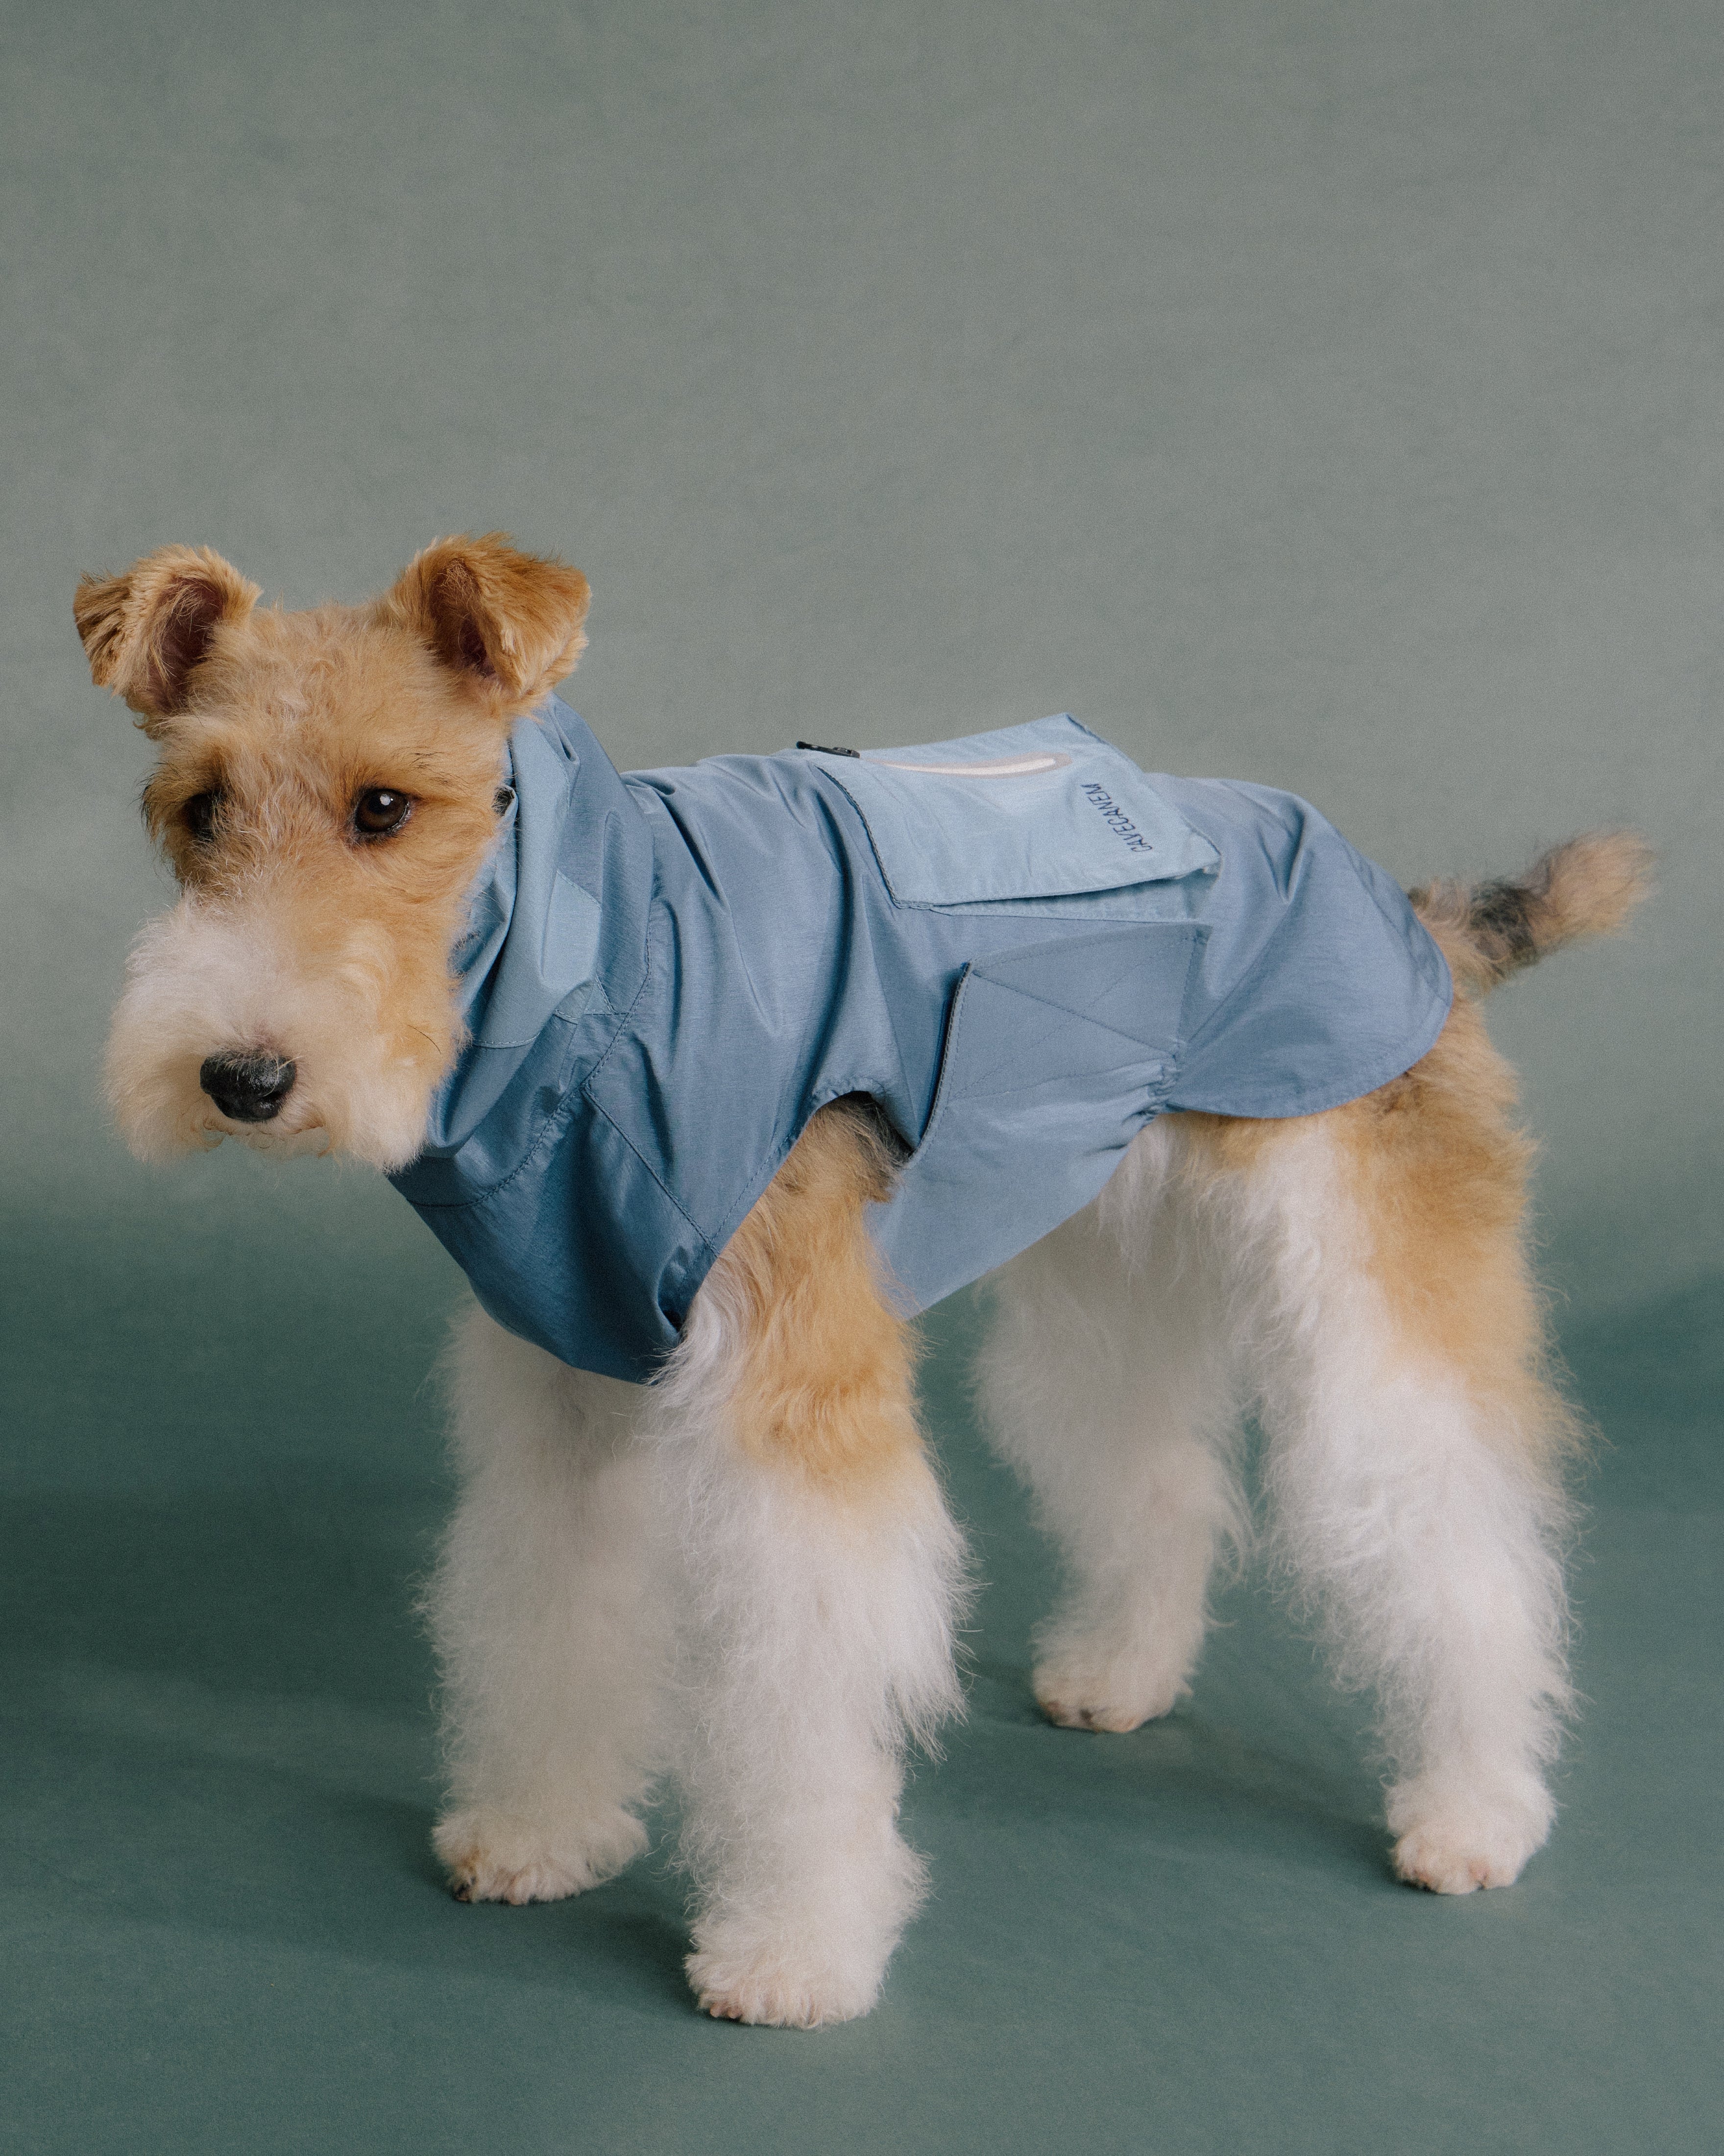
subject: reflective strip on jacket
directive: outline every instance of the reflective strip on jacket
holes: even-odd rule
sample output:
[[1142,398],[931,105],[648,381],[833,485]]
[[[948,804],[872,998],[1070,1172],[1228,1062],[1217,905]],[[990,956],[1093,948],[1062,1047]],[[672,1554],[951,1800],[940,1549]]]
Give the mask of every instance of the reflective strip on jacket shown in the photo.
[[1452,992],[1446,964],[1398,888],[1296,796],[1242,783],[1149,776],[1069,716],[903,751],[716,757],[690,767],[618,774],[581,720],[555,699],[511,738],[513,800],[472,900],[471,929],[454,954],[471,1039],[434,1103],[424,1152],[393,1179],[445,1244],[495,1318],[572,1366],[642,1382],[664,1361],[705,1276],[817,1109],[844,1094],[872,1095],[909,1151],[893,1199],[873,1210],[873,1240],[905,1309],[923,1309],[1046,1235],[1099,1194],[1136,1132],[1167,1107],[1262,1118],[1305,1115],[1358,1097],[1412,1066],[1441,1031]]

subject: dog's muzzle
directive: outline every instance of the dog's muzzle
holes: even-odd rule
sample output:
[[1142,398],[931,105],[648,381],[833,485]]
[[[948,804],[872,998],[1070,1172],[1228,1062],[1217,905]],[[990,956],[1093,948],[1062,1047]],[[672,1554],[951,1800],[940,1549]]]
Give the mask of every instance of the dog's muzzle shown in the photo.
[[257,1124],[273,1120],[294,1087],[297,1069],[294,1062],[269,1054],[225,1052],[207,1057],[199,1069],[200,1086],[228,1118],[238,1122]]

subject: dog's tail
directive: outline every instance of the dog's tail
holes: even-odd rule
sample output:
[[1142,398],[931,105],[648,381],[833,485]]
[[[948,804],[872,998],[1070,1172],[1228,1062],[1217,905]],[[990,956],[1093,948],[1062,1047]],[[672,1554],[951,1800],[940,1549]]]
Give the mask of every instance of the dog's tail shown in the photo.
[[1444,949],[1459,985],[1480,994],[1574,940],[1616,932],[1646,894],[1651,883],[1652,854],[1644,841],[1629,831],[1601,831],[1576,836],[1544,853],[1519,880],[1500,879],[1470,887],[1454,880],[1441,880],[1408,894],[1414,909]]

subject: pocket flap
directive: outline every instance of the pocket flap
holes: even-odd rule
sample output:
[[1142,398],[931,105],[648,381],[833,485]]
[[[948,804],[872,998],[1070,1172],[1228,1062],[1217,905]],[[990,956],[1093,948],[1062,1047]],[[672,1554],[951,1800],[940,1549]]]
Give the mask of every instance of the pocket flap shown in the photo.
[[1133,1066],[1164,1067],[1178,1052],[1183,1002],[1193,957],[1208,934],[1200,925],[1180,924],[1141,931],[1103,932],[994,954],[967,968],[951,1019],[943,1097],[970,1099],[1025,1089],[1054,1076]]
[[822,766],[843,788],[864,820],[886,887],[901,906],[976,905],[1102,892],[1180,878],[1217,866],[1219,857],[1128,758],[1070,717],[1065,716],[952,742],[846,757],[821,753]]

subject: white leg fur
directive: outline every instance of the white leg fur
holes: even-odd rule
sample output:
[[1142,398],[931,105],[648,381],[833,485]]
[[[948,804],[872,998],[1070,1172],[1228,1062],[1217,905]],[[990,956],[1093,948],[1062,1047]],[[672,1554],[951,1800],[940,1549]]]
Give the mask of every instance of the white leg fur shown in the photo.
[[932,1474],[921,1460],[871,1503],[805,1476],[795,1465],[752,1458],[731,1426],[727,1409],[741,1370],[742,1328],[726,1303],[722,1261],[697,1298],[683,1344],[653,1396],[661,1470],[687,1576],[682,1692],[689,1720],[681,1770],[688,1807],[683,1849],[697,1893],[690,1980],[710,2013],[747,2021],[806,2026],[854,2017],[873,2005],[892,1948],[924,1892],[923,1868],[895,1827],[905,1748],[959,1707],[952,1650],[962,1551]]
[[461,1322],[454,1346],[453,1393],[457,1452],[464,1487],[426,1604],[441,1659],[451,1802],[434,1836],[459,1898],[525,1902],[568,1896],[610,1876],[646,1846],[637,1811],[661,1759],[670,1646],[652,1460],[637,1438],[641,1390],[571,1369],[500,1327],[475,1307]]
[[1039,1522],[1060,1547],[1067,1572],[1065,1598],[1039,1633],[1034,1691],[1049,1718],[1065,1726],[1122,1732],[1167,1712],[1188,1689],[1205,1632],[1207,1587],[1218,1549],[1244,1535],[1235,1462],[1238,1423],[1229,1384],[1224,1312],[1212,1263],[1171,1201],[1167,1169],[1178,1143],[1171,1125],[1157,1122],[1143,1132],[1099,1201],[996,1276],[994,1319],[980,1362],[983,1403],[993,1441],[1031,1488]]
[[1547,1834],[1554,1810],[1543,1779],[1569,1694],[1563,1660],[1565,1603],[1557,1546],[1564,1521],[1561,1492],[1533,1466],[1499,1410],[1470,1394],[1466,1375],[1398,1337],[1385,1301],[1363,1261],[1362,1237],[1321,1122],[1270,1152],[1249,1182],[1223,1194],[1220,1209],[1238,1236],[1240,1265],[1257,1271],[1258,1376],[1268,1445],[1266,1477],[1279,1553],[1331,1637],[1342,1680],[1375,1689],[1393,1778],[1387,1809],[1400,1876],[1444,1893],[1510,1883]]

